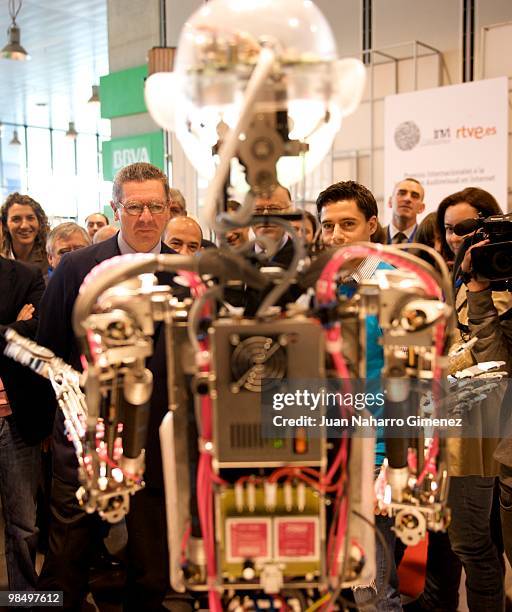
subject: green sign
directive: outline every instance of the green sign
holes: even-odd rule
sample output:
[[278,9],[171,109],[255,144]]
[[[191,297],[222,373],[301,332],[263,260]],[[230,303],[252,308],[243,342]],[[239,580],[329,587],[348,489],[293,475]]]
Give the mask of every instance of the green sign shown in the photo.
[[101,117],[106,119],[147,112],[144,99],[144,80],[147,76],[147,65],[144,65],[109,74],[100,78],[100,89]]
[[118,170],[129,164],[141,161],[151,163],[165,171],[164,164],[164,136],[162,131],[158,131],[135,136],[119,138],[103,142],[102,147],[103,173],[104,180],[112,181]]
[[103,210],[103,214],[109,219],[111,224],[114,224],[114,213],[112,208],[110,204],[108,205],[104,205]]

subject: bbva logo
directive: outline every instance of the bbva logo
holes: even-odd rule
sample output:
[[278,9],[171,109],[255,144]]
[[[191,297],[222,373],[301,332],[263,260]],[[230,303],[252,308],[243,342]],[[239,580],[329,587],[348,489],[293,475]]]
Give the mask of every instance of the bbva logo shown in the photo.
[[146,162],[150,163],[150,159],[147,147],[138,147],[136,148],[128,148],[115,150],[113,153],[113,165],[115,169],[117,169],[136,162]]

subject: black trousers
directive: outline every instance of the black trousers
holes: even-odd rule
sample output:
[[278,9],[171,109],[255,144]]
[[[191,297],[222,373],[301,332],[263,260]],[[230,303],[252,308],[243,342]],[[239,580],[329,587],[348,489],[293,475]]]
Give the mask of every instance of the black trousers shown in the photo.
[[[37,590],[61,590],[64,594],[64,610],[79,610],[88,590],[89,572],[92,560],[108,530],[108,524],[96,514],[87,514],[80,507],[75,495],[76,487],[55,478],[52,485],[51,509],[52,515],[49,537],[49,547],[38,582]],[[162,603],[169,590],[167,538],[164,495],[160,489],[145,489],[130,497],[130,511],[126,517],[128,535],[127,554],[127,582],[124,592],[123,610],[133,612],[164,610]],[[182,612],[194,609],[190,595],[175,593],[171,609]]]
[[500,465],[500,478],[499,482],[500,490],[500,505],[501,523],[503,534],[505,552],[510,564],[512,561],[512,468],[507,465]]

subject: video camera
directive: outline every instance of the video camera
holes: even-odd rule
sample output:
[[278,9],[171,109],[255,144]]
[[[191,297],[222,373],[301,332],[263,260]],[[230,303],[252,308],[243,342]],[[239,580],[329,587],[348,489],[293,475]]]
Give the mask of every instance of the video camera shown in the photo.
[[493,215],[486,218],[469,219],[456,224],[454,228],[454,233],[459,236],[465,236],[471,232],[475,232],[471,238],[465,242],[468,247],[488,238],[489,244],[475,248],[471,251],[473,273],[477,281],[489,281],[494,290],[507,290],[512,291],[512,213],[504,215]]

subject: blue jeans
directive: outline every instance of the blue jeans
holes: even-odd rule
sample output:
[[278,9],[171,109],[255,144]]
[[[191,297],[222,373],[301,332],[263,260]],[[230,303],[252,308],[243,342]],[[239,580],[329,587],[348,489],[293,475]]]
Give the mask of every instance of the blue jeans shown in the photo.
[[[376,536],[376,576],[375,583],[377,592],[371,586],[365,587],[358,587],[354,589],[354,599],[359,608],[367,612],[400,612],[402,608],[399,591],[399,584],[394,555],[396,535],[392,528],[394,524],[393,518],[376,515],[375,520],[376,527],[386,542],[388,555],[386,555],[380,538]],[[374,604],[365,604],[376,597],[377,593],[382,597]],[[389,576],[387,582],[386,579],[389,571]]]
[[504,589],[503,585],[504,573],[501,554],[494,543],[491,530],[491,514],[495,481],[495,477],[463,476],[465,477],[451,477],[448,504],[452,512],[452,520],[448,532],[453,552],[460,558],[465,570],[468,608],[472,612],[503,612],[505,604]]
[[430,612],[457,612],[459,600],[459,589],[462,567],[461,561],[452,550],[447,532],[437,532],[429,531],[428,538],[428,548],[424,592],[416,599],[417,609],[426,610]]
[[34,591],[36,586],[37,577],[35,570],[35,561],[38,532],[36,525],[36,497],[41,471],[41,453],[40,444],[30,445],[26,444],[18,433],[13,416],[0,417],[0,493],[5,524],[5,550],[9,590]]

